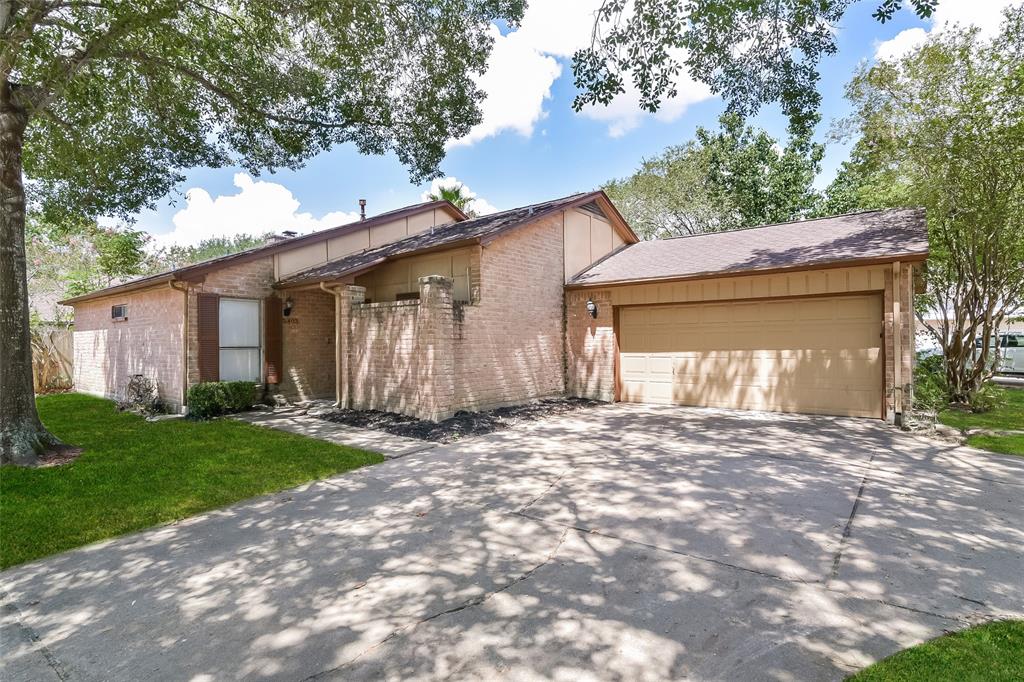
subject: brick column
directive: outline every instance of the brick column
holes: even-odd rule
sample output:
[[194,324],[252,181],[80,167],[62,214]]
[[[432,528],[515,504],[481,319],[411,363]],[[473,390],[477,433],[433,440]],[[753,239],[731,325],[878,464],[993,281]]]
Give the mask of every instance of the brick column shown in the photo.
[[366,287],[347,285],[331,290],[335,297],[335,338],[336,406],[343,408],[351,407],[352,397],[351,374],[350,366],[352,337],[351,330],[351,322],[352,306],[364,303]]
[[441,276],[433,275],[419,278],[420,300],[417,322],[416,372],[419,389],[415,417],[433,421],[440,421],[454,414],[454,389],[453,280]]

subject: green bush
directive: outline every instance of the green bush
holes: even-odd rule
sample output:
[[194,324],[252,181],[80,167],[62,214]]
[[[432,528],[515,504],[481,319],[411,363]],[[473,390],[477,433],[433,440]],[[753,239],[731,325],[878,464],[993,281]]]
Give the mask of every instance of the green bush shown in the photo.
[[244,381],[234,381],[230,382],[207,382],[196,384],[189,389],[187,398],[188,402],[189,415],[197,419],[208,419],[225,414],[246,410],[254,404],[256,397],[256,387],[252,382]]
[[945,375],[944,360],[941,355],[924,356],[919,353],[913,376],[913,406],[916,411],[938,412],[948,406],[948,388]]
[[970,394],[969,398],[970,412],[979,413],[989,412],[1005,405],[1008,399],[1005,389],[989,381]]

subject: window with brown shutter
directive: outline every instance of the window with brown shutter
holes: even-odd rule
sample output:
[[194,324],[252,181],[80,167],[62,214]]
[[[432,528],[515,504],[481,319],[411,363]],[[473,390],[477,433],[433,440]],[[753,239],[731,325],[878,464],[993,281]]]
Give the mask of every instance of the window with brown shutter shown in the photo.
[[219,294],[198,293],[198,308],[197,322],[198,338],[198,358],[199,380],[202,382],[219,381]]
[[280,298],[274,297],[264,298],[264,377],[267,384],[281,384],[283,355],[282,348],[283,325],[282,302]]

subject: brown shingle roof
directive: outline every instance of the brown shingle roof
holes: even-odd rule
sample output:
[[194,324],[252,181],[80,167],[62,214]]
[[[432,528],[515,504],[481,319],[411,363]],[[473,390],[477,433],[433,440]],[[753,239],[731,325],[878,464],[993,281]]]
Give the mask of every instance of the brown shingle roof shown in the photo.
[[142,277],[117,285],[94,291],[61,301],[61,305],[70,305],[90,299],[146,288],[176,280],[185,280],[218,268],[267,256],[311,242],[330,237],[336,237],[435,208],[446,208],[460,219],[467,217],[463,211],[446,200],[437,200],[404,207],[376,215],[366,219],[286,239],[281,239],[270,243],[152,275]]
[[928,245],[924,209],[913,208],[868,211],[832,217],[669,239],[640,242],[620,250],[572,279],[569,285],[589,285],[665,279],[692,278],[738,272],[787,269],[835,263],[879,260],[920,259],[928,254]]
[[602,191],[573,195],[496,213],[425,231],[388,244],[358,252],[350,255],[283,278],[276,286],[287,287],[311,282],[332,280],[364,270],[390,260],[420,252],[472,242],[487,242],[507,231],[554,212],[600,199],[608,200]]

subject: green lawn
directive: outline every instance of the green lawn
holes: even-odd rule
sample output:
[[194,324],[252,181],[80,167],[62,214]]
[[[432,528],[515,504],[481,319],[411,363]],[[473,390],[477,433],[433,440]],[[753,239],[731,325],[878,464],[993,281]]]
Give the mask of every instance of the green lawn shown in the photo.
[[[939,422],[961,429],[982,428],[998,430],[1024,430],[1024,389],[1005,389],[1006,403],[993,411],[978,414],[954,410],[943,411],[939,416]],[[986,436],[977,435],[968,437],[967,445],[1006,454],[1024,456],[1024,435]]]
[[172,521],[265,493],[276,491],[384,460],[380,455],[226,419],[203,422],[176,419],[151,423],[138,416],[117,411],[112,402],[79,394],[63,394],[38,398],[39,414],[48,428],[66,443],[84,448],[80,458],[63,466],[33,469],[4,466],[0,471],[0,567],[5,567],[165,522]]
[[983,682],[997,682],[1024,679],[1024,620],[992,622],[947,635],[907,649],[881,661],[848,678],[848,682]]

